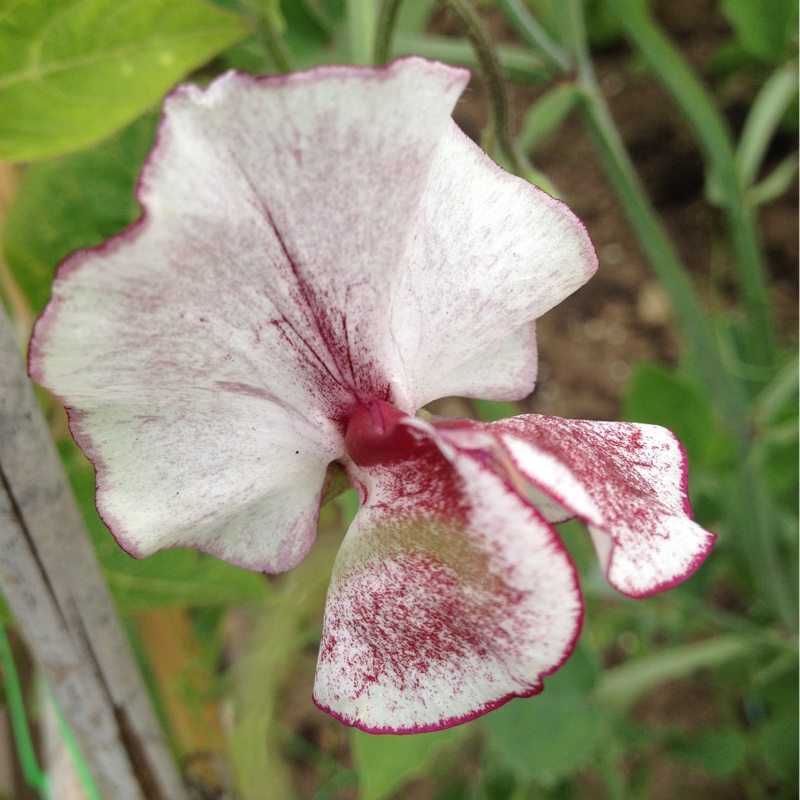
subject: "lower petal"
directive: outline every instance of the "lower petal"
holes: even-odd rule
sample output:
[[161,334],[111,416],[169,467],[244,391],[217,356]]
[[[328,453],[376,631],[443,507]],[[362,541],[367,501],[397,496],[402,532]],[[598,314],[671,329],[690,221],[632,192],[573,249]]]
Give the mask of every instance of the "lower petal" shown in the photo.
[[439,441],[436,429],[414,420],[415,443],[408,459],[365,471],[351,465],[351,475],[365,501],[345,539],[337,559],[328,598],[315,689],[316,704],[344,722],[372,732],[408,733],[441,729],[477,717],[516,696],[529,696],[542,690],[541,678],[557,669],[571,652],[582,620],[582,606],[573,566],[553,529],[490,468]]
[[[708,555],[716,537],[693,522],[687,492],[687,461],[681,444],[670,431],[659,426],[628,423],[585,421],[535,415],[525,415],[486,426],[508,450],[516,467],[532,484],[553,498],[553,489],[548,489],[546,476],[537,474],[536,464],[543,454],[562,462],[593,502],[596,511],[590,514],[582,510],[583,500],[569,489],[555,499],[572,515],[585,520],[609,582],[619,591],[631,597],[641,597],[669,588],[689,577]],[[537,453],[537,458],[530,458],[528,453]]]

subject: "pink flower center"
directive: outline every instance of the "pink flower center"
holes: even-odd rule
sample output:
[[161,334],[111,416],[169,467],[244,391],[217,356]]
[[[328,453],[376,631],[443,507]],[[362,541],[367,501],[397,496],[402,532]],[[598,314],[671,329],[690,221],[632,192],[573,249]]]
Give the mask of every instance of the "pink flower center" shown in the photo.
[[381,400],[371,400],[357,406],[350,416],[345,437],[345,443],[348,454],[357,465],[363,468],[390,463],[408,458],[415,444],[415,438],[407,426],[397,424],[408,415],[392,405]]

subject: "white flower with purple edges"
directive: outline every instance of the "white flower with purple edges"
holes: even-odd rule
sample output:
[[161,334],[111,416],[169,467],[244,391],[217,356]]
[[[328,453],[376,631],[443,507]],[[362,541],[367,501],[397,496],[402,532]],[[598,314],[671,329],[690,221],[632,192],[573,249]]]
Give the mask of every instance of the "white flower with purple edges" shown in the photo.
[[168,97],[158,135],[136,190],[143,212],[138,222],[100,247],[73,254],[59,268],[50,303],[36,325],[30,351],[30,374],[66,405],[74,437],[97,469],[97,509],[123,548],[138,558],[168,547],[192,546],[249,569],[275,573],[295,568],[313,544],[327,467],[336,460],[357,490],[362,504],[339,550],[329,590],[314,692],[316,704],[348,724],[373,732],[427,732],[469,720],[517,696],[533,695],[570,654],[584,612],[574,566],[552,524],[575,517],[585,521],[609,582],[623,594],[640,598],[688,578],[706,556],[715,538],[690,520],[684,451],[670,431],[654,426],[525,415],[493,423],[418,419],[418,409],[446,395],[517,401],[533,391],[536,373],[535,320],[588,280],[598,265],[586,231],[567,206],[498,167],[456,127],[449,115],[468,78],[468,71],[411,57],[382,68],[326,67],[286,76],[223,75],[206,89],[182,85]]

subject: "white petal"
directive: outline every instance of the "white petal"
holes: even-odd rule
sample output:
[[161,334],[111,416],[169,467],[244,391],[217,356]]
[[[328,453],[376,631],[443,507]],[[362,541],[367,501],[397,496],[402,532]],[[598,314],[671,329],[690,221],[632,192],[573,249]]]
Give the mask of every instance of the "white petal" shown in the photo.
[[491,461],[494,471],[511,485],[522,498],[531,503],[548,522],[560,523],[576,516],[602,526],[602,518],[596,505],[585,488],[562,461],[550,454],[515,436],[500,434],[498,430],[487,424],[461,421],[436,423],[436,427],[442,439],[466,451],[472,450],[478,458]]
[[278,408],[253,397],[209,392],[205,398],[173,396],[172,406],[116,406],[70,414],[72,433],[97,470],[97,509],[124,549],[139,558],[166,547],[192,546],[245,568],[274,573],[291,569],[299,563],[314,541],[327,460],[309,448],[308,440],[299,434],[294,420]]
[[392,301],[392,328],[405,362],[407,380],[418,406],[445,395],[477,396],[494,399],[519,399],[532,391],[537,370],[532,322],[588,280],[597,268],[597,259],[584,227],[567,207],[525,181],[501,170],[453,124],[441,141],[419,209],[409,263]]

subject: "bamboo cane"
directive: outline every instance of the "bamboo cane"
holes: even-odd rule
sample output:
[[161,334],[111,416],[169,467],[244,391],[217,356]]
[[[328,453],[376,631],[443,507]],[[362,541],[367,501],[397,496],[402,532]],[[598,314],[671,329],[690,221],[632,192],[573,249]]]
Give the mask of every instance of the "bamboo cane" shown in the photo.
[[159,727],[129,645],[53,443],[29,381],[5,312],[0,311],[0,587],[13,613],[22,636],[49,685],[78,742],[100,796],[112,800],[184,800],[187,795]]

